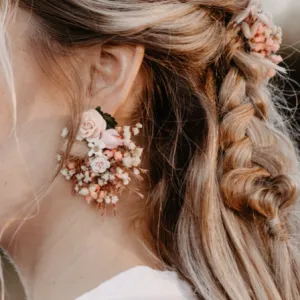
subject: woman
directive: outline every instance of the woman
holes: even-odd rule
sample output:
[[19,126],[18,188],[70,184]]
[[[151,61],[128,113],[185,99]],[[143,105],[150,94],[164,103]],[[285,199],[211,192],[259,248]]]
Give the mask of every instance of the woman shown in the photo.
[[207,300],[300,299],[300,259],[297,241],[298,158],[296,148],[282,118],[275,108],[280,101],[270,84],[272,78],[284,72],[278,52],[281,39],[280,28],[276,27],[267,13],[262,12],[259,1],[240,0],[158,1],[58,0],[1,1],[1,150],[1,212],[2,244],[17,266],[29,299],[203,299]]

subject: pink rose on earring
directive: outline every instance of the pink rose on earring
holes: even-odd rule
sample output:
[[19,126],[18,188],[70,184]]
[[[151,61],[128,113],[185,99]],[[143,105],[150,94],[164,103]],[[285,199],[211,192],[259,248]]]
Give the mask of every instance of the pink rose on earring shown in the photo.
[[107,126],[106,122],[99,112],[98,113],[95,109],[91,109],[90,111],[84,112],[81,121],[78,134],[76,138],[77,140],[81,141],[85,139],[89,139],[92,140],[92,139],[99,138],[102,132],[106,130],[106,126]]
[[90,165],[94,173],[99,174],[99,173],[103,173],[110,167],[110,163],[107,158],[107,157],[103,155],[98,157],[97,157],[91,160],[90,161]]
[[123,139],[122,141],[121,137],[118,132],[114,129],[109,129],[104,131],[103,130],[101,137],[101,141],[103,141],[105,145],[105,148],[110,149],[114,149],[123,144]]

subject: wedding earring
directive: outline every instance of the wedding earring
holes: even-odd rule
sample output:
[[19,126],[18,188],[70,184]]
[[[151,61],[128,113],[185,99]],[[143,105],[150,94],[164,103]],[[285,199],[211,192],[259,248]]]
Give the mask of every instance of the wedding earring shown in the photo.
[[[73,194],[83,195],[88,204],[94,203],[98,208],[104,208],[108,205],[115,206],[119,199],[120,192],[129,184],[133,176],[142,181],[142,174],[147,172],[140,167],[143,148],[139,147],[132,141],[132,137],[138,135],[143,125],[139,123],[132,127],[128,126],[119,127],[114,118],[109,114],[102,112],[101,108],[99,107],[83,113],[78,133],[76,138],[77,142],[82,143],[86,152],[84,157],[70,155],[65,159],[64,153],[58,154],[57,160],[64,163],[60,173],[69,181],[73,182]],[[61,135],[66,140],[70,131],[66,128],[64,128]]]

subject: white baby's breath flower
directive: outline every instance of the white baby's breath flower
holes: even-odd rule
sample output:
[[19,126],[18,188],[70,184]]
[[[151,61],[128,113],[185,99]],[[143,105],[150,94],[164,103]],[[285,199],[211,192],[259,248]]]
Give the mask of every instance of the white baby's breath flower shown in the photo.
[[79,182],[78,180],[78,184],[79,186],[83,186],[83,183],[81,179]]
[[84,180],[85,183],[90,183],[91,181],[91,176],[88,175],[90,174],[86,174]]
[[103,151],[102,151],[105,147],[105,146],[104,142],[99,139],[94,141],[88,144],[91,149],[88,154],[90,156],[94,155],[98,156],[102,156],[103,155]]
[[118,196],[114,195],[116,196],[112,196],[111,201],[113,204],[116,204],[119,200]]
[[89,190],[86,188],[82,188],[79,192],[80,195],[84,196],[88,196],[89,194]]
[[134,135],[138,135],[140,132],[140,130],[138,128],[134,127],[133,130],[132,130]]
[[62,155],[58,154],[57,157],[57,161],[60,162],[61,162],[62,158]]
[[136,147],[132,152],[132,153],[135,157],[140,158],[141,157],[143,152],[143,148],[139,147]]
[[112,200],[110,196],[107,195],[107,197],[106,195],[104,199],[106,204],[110,204]]
[[76,175],[76,179],[79,181],[85,178],[84,174],[80,173]]
[[69,172],[69,176],[72,177],[74,174],[75,176],[76,170],[70,170]]
[[105,185],[105,183],[102,179],[98,179],[98,184],[101,186]]
[[131,141],[128,146],[128,147],[130,150],[134,150],[136,147],[135,143]]
[[76,183],[74,190],[77,192],[79,192],[79,187]]
[[129,174],[126,172],[122,174],[122,179],[125,180],[129,180],[130,178],[129,179]]
[[129,184],[129,180],[125,179],[127,180],[123,180],[124,185],[128,185]]
[[62,175],[66,177],[67,175],[68,177],[68,174],[69,170],[67,168],[63,168],[60,172]]
[[66,138],[68,136],[69,132],[68,128],[64,128],[62,131],[61,136],[62,138]]
[[124,126],[123,129],[124,133],[129,132],[130,132],[130,126]]
[[122,160],[123,164],[126,168],[131,168],[133,164],[132,158],[130,156],[126,156],[128,157],[124,157]]
[[96,192],[91,192],[90,195],[95,201],[98,197],[98,193]]
[[109,173],[107,172],[105,173],[100,177],[105,181],[108,181],[109,179]]
[[82,165],[81,168],[81,170],[85,172],[86,171],[89,169],[84,165]]
[[115,176],[114,174],[110,174],[109,179],[110,181],[114,181],[116,177]]
[[68,179],[68,182],[71,178],[69,175],[65,177],[67,181]]
[[130,142],[131,138],[131,133],[130,132],[126,132],[125,134],[124,132],[124,143],[126,146],[125,142]]
[[140,175],[140,173],[139,169],[135,168],[134,169],[133,171],[135,175]]
[[134,158],[133,163],[132,161],[132,165],[135,167],[138,167],[140,165],[141,161],[141,159],[139,158]]
[[122,174],[124,171],[119,167],[117,167],[116,171],[118,174]]
[[141,123],[137,123],[135,126],[140,129],[143,127]]
[[89,187],[89,191],[91,192],[95,192],[96,190],[96,185],[94,184],[90,184]]

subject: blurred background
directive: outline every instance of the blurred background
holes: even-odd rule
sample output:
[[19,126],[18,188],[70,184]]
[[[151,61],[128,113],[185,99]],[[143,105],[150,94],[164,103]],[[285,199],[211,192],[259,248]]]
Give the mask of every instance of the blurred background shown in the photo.
[[[289,76],[296,82],[285,83],[285,91],[289,105],[294,108],[297,102],[297,97],[291,92],[292,90],[299,91],[300,89],[297,85],[300,81],[300,0],[263,0],[264,4],[265,10],[272,12],[275,20],[275,23],[283,27],[284,43],[282,49],[282,54],[284,57],[286,63],[290,70]],[[5,260],[3,268],[4,269],[5,283],[7,290],[7,300],[16,300],[25,299],[21,286],[18,281],[16,273],[10,264]],[[296,120],[300,127],[300,108],[295,116]]]
[[[285,92],[287,101],[291,108],[296,108],[298,102],[296,91],[299,95],[300,88],[298,85],[300,82],[300,0],[263,0],[265,10],[272,13],[276,24],[281,26],[283,30],[283,39],[284,37],[281,53],[285,60],[285,63],[289,69],[289,76],[292,80],[281,85]],[[298,131],[300,127],[300,108],[295,111],[295,120],[298,126]],[[298,142],[300,147],[300,139],[298,136]]]

